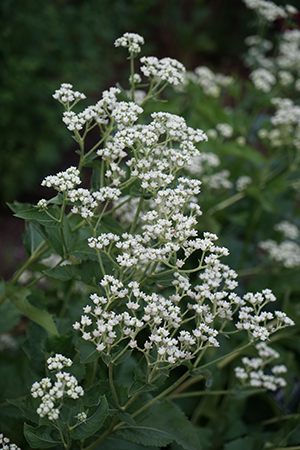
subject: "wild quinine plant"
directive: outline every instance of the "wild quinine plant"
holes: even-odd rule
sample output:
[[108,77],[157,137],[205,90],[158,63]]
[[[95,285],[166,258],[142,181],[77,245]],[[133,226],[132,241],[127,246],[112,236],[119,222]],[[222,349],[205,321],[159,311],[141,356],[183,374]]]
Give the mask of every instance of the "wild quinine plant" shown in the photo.
[[[151,103],[169,85],[178,86],[184,82],[185,68],[178,61],[168,58],[144,57],[140,59],[142,75],[136,72],[136,59],[144,42],[142,36],[126,32],[114,45],[128,49],[131,72],[129,80],[130,90],[115,86],[103,92],[101,100],[77,113],[74,106],[86,97],[65,83],[52,96],[64,106],[63,120],[78,145],[78,164],[43,180],[41,185],[57,193],[53,198],[40,200],[36,206],[15,203],[11,206],[16,216],[26,220],[24,242],[28,258],[10,282],[2,283],[2,303],[9,310],[9,301],[27,319],[28,339],[25,349],[31,360],[36,377],[25,399],[9,399],[10,404],[21,409],[25,419],[24,434],[30,448],[130,449],[164,447],[173,442],[187,450],[200,449],[202,440],[201,429],[190,422],[181,409],[171,400],[184,395],[196,395],[185,390],[197,380],[208,380],[200,394],[210,389],[212,373],[207,369],[233,358],[251,346],[257,349],[258,358],[242,358],[244,366],[235,368],[236,377],[243,383],[240,388],[237,380],[235,390],[250,394],[253,388],[274,391],[285,386],[283,363],[270,369],[272,361],[281,355],[268,345],[274,333],[295,324],[286,314],[271,306],[277,300],[268,287],[261,292],[241,294],[238,290],[237,273],[221,261],[229,254],[228,249],[217,245],[218,236],[210,232],[200,233],[198,229],[202,214],[198,199],[202,181],[192,178],[195,158],[201,158],[201,144],[209,138],[202,130],[190,128],[182,117],[165,112],[144,113],[144,106]],[[95,128],[99,140],[90,148],[87,143],[87,135]],[[220,123],[219,132],[225,136],[230,130]],[[226,342],[230,336],[234,339],[234,348],[229,348]],[[240,179],[241,190],[250,180]],[[203,160],[215,157],[207,154]]]

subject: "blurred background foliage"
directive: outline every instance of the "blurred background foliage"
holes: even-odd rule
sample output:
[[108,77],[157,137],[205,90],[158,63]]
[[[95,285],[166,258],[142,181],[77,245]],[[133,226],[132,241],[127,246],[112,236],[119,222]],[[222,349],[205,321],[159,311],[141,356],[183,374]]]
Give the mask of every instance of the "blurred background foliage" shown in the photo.
[[51,98],[53,93],[63,82],[68,82],[88,96],[89,102],[98,100],[103,89],[113,85],[123,77],[127,68],[122,50],[114,51],[113,41],[127,31],[140,33],[145,39],[144,55],[154,54],[159,57],[169,56],[180,60],[190,70],[201,64],[229,73],[242,67],[238,57],[244,50],[243,39],[249,32],[249,18],[251,14],[239,0],[181,0],[129,0],[48,0],[44,1],[26,0],[2,0],[0,4],[1,62],[0,102],[2,109],[0,120],[0,209],[5,208],[5,202],[13,199],[34,201],[39,198],[36,188],[45,175],[70,164],[72,144],[65,126],[61,124],[61,106]]

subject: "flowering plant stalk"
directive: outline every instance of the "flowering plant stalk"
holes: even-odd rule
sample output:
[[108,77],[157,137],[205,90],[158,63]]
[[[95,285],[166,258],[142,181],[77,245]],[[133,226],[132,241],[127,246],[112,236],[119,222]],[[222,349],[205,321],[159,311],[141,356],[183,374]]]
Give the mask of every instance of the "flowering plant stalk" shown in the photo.
[[[221,261],[229,254],[228,249],[217,245],[218,236],[208,231],[200,235],[198,228],[202,213],[198,200],[202,182],[191,177],[191,167],[208,135],[201,130],[190,128],[182,117],[164,112],[152,112],[149,118],[144,112],[145,105],[157,98],[168,85],[178,86],[184,82],[185,68],[178,61],[168,58],[142,57],[140,70],[145,80],[136,71],[136,59],[144,42],[141,36],[127,32],[114,45],[128,48],[130,64],[129,91],[115,86],[104,92],[96,104],[76,113],[74,108],[85,96],[65,83],[52,96],[64,106],[63,120],[78,145],[78,164],[43,180],[41,185],[57,192],[53,198],[40,200],[36,206],[14,203],[11,207],[16,216],[27,222],[23,241],[29,258],[9,282],[2,282],[3,293],[1,301],[13,314],[17,311],[28,319],[28,340],[25,349],[32,364],[38,359],[38,365],[33,367],[31,389],[26,398],[9,399],[10,404],[20,408],[25,418],[24,435],[31,448],[76,448],[91,450],[98,448],[144,448],[163,447],[174,442],[184,449],[191,450],[201,448],[200,431],[172,400],[181,396],[215,394],[209,388],[212,381],[212,369],[218,364],[224,364],[256,344],[259,358],[242,359],[246,369],[236,367],[236,375],[245,386],[235,385],[234,390],[248,394],[255,389],[274,391],[285,386],[283,364],[274,366],[272,374],[263,372],[279,354],[267,345],[274,333],[295,323],[284,313],[269,306],[277,299],[268,287],[259,292],[242,294],[235,292],[238,286],[237,273]],[[87,136],[94,128],[98,133],[98,141],[90,148],[87,144]],[[207,383],[197,394],[185,390],[202,379]],[[234,348],[228,348],[225,341],[238,334]]]

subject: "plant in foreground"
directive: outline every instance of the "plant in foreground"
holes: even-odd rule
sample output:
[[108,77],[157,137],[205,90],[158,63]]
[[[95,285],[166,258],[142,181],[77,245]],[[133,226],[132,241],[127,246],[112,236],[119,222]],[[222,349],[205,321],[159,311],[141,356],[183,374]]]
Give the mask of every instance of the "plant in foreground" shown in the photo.
[[[198,202],[201,181],[192,178],[194,160],[201,157],[198,147],[208,138],[202,130],[190,128],[182,117],[165,112],[152,112],[149,118],[144,112],[144,106],[159,95],[169,84],[176,86],[184,81],[184,67],[177,61],[167,58],[143,57],[140,69],[146,80],[140,87],[142,76],[135,72],[135,59],[141,49],[143,38],[137,34],[126,33],[114,45],[128,48],[131,71],[129,92],[118,86],[103,92],[101,100],[77,114],[73,109],[84,95],[73,90],[71,84],[64,84],[53,95],[64,107],[63,120],[78,145],[79,165],[43,179],[42,185],[58,192],[53,198],[40,200],[36,206],[16,204],[11,205],[17,217],[25,219],[27,224],[24,240],[28,254],[28,260],[9,283],[3,283],[4,292],[1,301],[9,299],[20,312],[48,332],[39,349],[47,358],[46,377],[32,383],[31,396],[11,403],[20,407],[29,423],[24,426],[25,437],[32,448],[77,448],[91,450],[101,445],[105,449],[139,445],[148,450],[175,442],[187,450],[200,448],[199,431],[170,399],[194,377],[209,378],[211,374],[206,369],[256,344],[260,358],[242,360],[246,369],[236,368],[236,376],[244,381],[247,393],[254,386],[272,390],[284,386],[280,366],[273,368],[274,377],[263,373],[264,367],[279,354],[264,344],[279,330],[295,324],[284,312],[268,308],[276,299],[271,290],[241,295],[234,291],[238,288],[236,272],[220,261],[229,254],[228,249],[217,245],[218,236],[206,231],[201,237],[197,228],[202,212]],[[87,148],[86,137],[94,127],[99,131],[99,140],[92,148]],[[148,89],[135,104],[136,92],[146,85]],[[91,167],[90,186],[78,187],[90,172]],[[28,268],[25,286],[16,286]],[[229,128],[219,126],[218,132],[228,137]],[[45,304],[39,306],[40,290],[46,296]],[[222,344],[229,337],[233,338],[232,348]],[[46,259],[54,253],[55,257],[50,268]],[[239,182],[241,188],[250,181],[245,179]],[[53,285],[59,286],[53,296]]]

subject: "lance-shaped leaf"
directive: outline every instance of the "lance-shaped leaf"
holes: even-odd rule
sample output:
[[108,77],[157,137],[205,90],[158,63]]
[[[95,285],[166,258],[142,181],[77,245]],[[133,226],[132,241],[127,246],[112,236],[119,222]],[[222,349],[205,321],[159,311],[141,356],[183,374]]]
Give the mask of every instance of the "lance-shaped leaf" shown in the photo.
[[74,429],[70,433],[71,438],[80,440],[88,438],[94,434],[100,429],[104,422],[108,414],[108,404],[104,395],[100,402],[100,404],[92,415],[87,418],[86,421],[79,425]]
[[30,303],[27,298],[30,296],[31,292],[29,289],[12,285],[8,283],[5,283],[6,290],[5,291],[6,296],[21,313],[23,315],[44,328],[49,334],[54,335],[58,335],[58,332],[52,316],[49,312],[45,310],[41,310],[37,308]]

